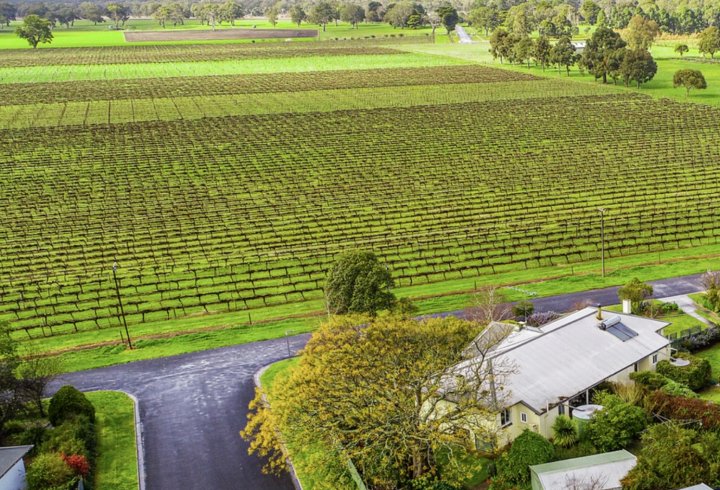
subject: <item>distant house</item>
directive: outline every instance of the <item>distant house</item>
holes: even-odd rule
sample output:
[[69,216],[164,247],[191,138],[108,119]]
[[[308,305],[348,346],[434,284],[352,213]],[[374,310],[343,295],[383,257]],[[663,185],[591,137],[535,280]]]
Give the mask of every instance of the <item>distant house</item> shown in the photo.
[[0,447],[0,490],[23,490],[26,488],[25,467],[23,457],[34,447],[31,445],[25,446]]
[[596,490],[620,490],[622,486],[620,482],[637,463],[636,457],[627,451],[621,450],[612,452],[565,460],[539,465],[530,466],[532,490],[572,490],[580,488],[592,488]]
[[575,48],[576,53],[581,54],[584,50],[586,47],[586,41],[572,41],[571,43]]
[[489,325],[465,353],[467,359],[454,368],[455,372],[471,372],[472,363],[477,362],[479,354],[473,355],[473,346],[483,345],[483,337],[489,337],[485,344],[494,346],[484,356],[482,361],[491,366],[512,366],[512,370],[488,389],[497,392],[495,398],[502,409],[495,422],[498,429],[498,444],[507,444],[528,428],[548,438],[552,437],[552,425],[559,414],[572,416],[574,408],[590,403],[591,390],[606,381],[617,382],[629,382],[629,374],[635,371],[654,370],[658,361],[670,358],[670,342],[660,333],[669,323],[623,313],[605,312],[598,308],[588,307],[538,328],[518,328],[511,325],[496,323]]

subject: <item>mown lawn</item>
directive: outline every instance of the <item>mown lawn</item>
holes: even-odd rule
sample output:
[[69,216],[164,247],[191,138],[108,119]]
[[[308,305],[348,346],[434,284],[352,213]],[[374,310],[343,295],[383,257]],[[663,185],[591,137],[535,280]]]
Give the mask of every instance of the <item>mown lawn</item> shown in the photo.
[[98,433],[98,455],[95,474],[95,490],[137,490],[138,486],[137,455],[135,425],[134,404],[130,397],[123,393],[114,391],[96,391],[85,394],[95,407],[96,411],[96,429]]

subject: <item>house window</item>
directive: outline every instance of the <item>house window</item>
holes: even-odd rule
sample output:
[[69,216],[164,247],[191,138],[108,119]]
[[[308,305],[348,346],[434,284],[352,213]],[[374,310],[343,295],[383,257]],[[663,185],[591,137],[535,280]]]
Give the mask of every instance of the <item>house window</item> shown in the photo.
[[501,427],[505,427],[511,425],[510,413],[508,409],[503,409],[500,414],[501,420]]
[[637,372],[638,372],[639,368],[638,363],[635,363],[634,366],[634,371]]
[[523,423],[527,423],[527,414],[521,412],[521,420]]
[[658,360],[658,354],[656,353],[657,354],[653,354],[652,358],[652,362],[653,364],[657,364]]
[[560,415],[564,415],[565,413],[565,406],[563,404],[559,404],[561,405],[558,405],[558,414]]

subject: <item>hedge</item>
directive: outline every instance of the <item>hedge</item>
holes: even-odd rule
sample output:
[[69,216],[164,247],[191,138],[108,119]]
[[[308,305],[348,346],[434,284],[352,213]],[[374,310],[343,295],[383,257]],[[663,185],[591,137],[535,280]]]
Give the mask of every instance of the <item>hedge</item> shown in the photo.
[[712,370],[709,361],[688,354],[680,353],[676,357],[690,361],[690,365],[686,366],[676,366],[666,359],[657,363],[657,372],[662,375],[672,380],[687,386],[692,390],[697,392],[708,386],[712,383]]

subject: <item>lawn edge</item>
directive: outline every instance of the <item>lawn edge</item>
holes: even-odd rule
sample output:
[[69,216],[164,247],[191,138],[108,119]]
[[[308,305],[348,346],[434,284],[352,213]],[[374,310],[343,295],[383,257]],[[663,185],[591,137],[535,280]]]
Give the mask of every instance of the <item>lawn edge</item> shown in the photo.
[[[298,477],[296,471],[289,453],[286,448],[287,457],[286,461],[288,465],[288,472],[290,475],[293,485],[296,490],[304,490],[303,486]],[[253,374],[253,381],[255,386],[262,389],[261,378],[262,374],[273,365],[298,356],[294,355],[268,364],[262,367]],[[266,394],[262,395],[267,403],[267,398]],[[142,487],[140,490],[144,490]]]

